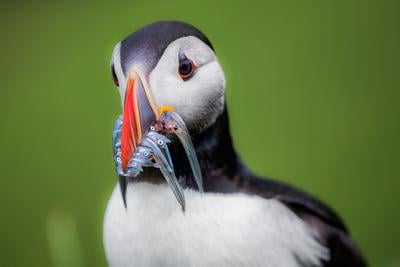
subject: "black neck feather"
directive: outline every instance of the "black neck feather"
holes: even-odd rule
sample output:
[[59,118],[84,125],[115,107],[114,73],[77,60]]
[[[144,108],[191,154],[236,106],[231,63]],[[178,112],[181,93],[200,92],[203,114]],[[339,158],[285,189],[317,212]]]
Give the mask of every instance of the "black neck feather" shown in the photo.
[[[223,112],[217,119],[215,123],[201,133],[191,133],[192,140],[194,145],[201,169],[203,177],[203,183],[205,191],[214,191],[221,187],[225,188],[234,181],[236,175],[241,168],[241,164],[234,149],[229,127],[228,111],[225,105]],[[170,149],[173,156],[174,165],[176,174],[182,186],[197,189],[190,166],[182,146],[178,142],[174,142]]]

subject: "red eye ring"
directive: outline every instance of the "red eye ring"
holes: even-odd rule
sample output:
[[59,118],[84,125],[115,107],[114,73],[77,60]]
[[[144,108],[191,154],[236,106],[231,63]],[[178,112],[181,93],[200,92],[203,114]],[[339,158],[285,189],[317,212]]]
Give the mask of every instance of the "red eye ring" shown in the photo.
[[182,53],[180,53],[179,56],[179,66],[178,71],[181,78],[185,81],[191,78],[195,72],[195,71],[197,68],[193,61],[188,58]]

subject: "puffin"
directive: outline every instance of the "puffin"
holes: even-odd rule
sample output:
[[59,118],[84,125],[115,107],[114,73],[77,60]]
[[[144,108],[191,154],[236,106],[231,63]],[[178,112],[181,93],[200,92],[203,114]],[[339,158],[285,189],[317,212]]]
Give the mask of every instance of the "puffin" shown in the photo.
[[[294,187],[270,178],[257,176],[243,162],[234,147],[229,127],[228,111],[225,96],[226,83],[224,73],[210,40],[196,27],[180,21],[159,21],[143,27],[116,44],[111,57],[111,73],[124,107],[127,91],[133,71],[137,82],[151,92],[151,107],[172,106],[182,118],[190,134],[203,178],[203,189],[199,190],[182,146],[176,139],[172,138],[169,146],[177,179],[182,187],[186,198],[186,207],[184,211],[177,204],[168,185],[159,170],[155,168],[147,168],[137,177],[120,176],[107,205],[103,225],[103,242],[108,266],[215,266],[320,267],[346,266],[359,267],[366,266],[366,262],[342,220],[332,209],[311,195]],[[150,125],[154,120],[154,116],[144,116],[142,125]]]

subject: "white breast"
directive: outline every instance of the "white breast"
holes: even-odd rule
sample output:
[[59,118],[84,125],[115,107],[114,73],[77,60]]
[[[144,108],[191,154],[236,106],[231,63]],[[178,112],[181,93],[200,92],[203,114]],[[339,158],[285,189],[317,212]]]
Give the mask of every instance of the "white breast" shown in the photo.
[[108,204],[104,221],[104,243],[107,258],[110,266],[256,266],[279,267],[320,266],[320,261],[329,257],[327,249],[319,244],[312,236],[310,229],[293,213],[278,201],[239,193],[233,194],[226,194],[206,193],[202,195],[195,191],[185,189],[186,203],[186,213],[182,212],[167,184],[159,185],[144,183],[130,183],[127,189],[127,198],[128,208],[124,209],[119,185],[115,189]]

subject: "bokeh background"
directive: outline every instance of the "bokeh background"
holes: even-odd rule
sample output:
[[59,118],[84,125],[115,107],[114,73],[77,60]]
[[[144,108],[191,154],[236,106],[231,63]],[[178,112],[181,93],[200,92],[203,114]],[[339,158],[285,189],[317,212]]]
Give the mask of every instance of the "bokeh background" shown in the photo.
[[119,96],[111,81],[109,61],[114,44],[136,29],[148,23],[163,19],[178,19],[194,24],[204,31],[213,42],[227,78],[227,98],[235,144],[246,163],[259,174],[273,177],[300,187],[324,200],[341,214],[372,266],[394,267],[400,265],[399,165],[400,131],[399,119],[400,81],[400,5],[398,1],[178,1],[97,1],[92,3],[77,1],[17,1],[1,1],[0,14],[0,123],[0,266],[106,266],[102,243],[102,219],[108,198],[116,182],[111,149],[111,131],[114,120],[120,112]]

